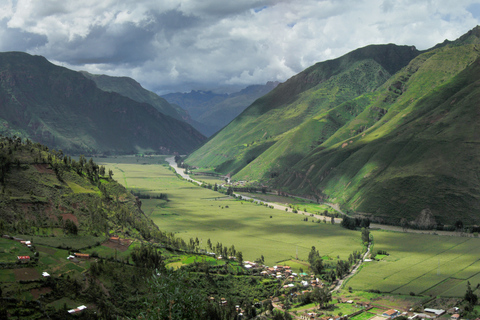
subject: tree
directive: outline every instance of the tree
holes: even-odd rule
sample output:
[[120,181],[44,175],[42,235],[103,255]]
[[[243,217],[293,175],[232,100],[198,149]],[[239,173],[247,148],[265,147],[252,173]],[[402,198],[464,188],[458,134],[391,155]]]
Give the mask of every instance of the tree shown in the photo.
[[362,242],[363,243],[367,243],[368,245],[369,241],[369,237],[370,233],[368,228],[362,228],[361,232]]
[[65,221],[64,228],[65,232],[69,234],[77,235],[78,233],[78,228],[77,226],[72,220],[68,219]]
[[466,300],[472,308],[473,310],[473,306],[478,302],[478,298],[476,294],[472,290],[470,282],[468,280],[467,285],[467,289],[464,298],[464,300]]
[[[214,310],[210,310],[208,302],[198,292],[196,285],[186,272],[181,269],[175,271],[164,269],[160,275],[153,276],[149,283],[150,287],[149,294],[149,298],[145,303],[145,308],[141,308],[141,312],[138,316],[144,319],[207,319],[207,310],[214,313]],[[212,316],[208,318],[217,318]]]
[[241,251],[237,251],[236,258],[237,256],[237,260],[240,266],[244,265],[243,264],[243,255]]
[[323,259],[319,257],[317,257],[313,262],[310,267],[311,267],[312,271],[316,274],[322,274],[323,270],[324,270]]
[[461,220],[457,220],[455,223],[455,227],[456,231],[463,231],[463,226],[464,228],[463,222]]
[[322,309],[328,302],[332,301],[332,297],[331,293],[326,286],[325,286],[321,288],[317,287],[313,290],[312,295],[312,296],[314,303],[318,304],[320,309]]

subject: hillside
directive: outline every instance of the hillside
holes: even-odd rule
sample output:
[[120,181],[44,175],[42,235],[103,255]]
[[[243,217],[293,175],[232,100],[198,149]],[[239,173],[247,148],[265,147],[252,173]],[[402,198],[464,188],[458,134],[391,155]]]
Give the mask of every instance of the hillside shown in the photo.
[[188,115],[184,110],[177,106],[177,107],[171,105],[164,99],[160,97],[155,93],[145,89],[136,81],[134,79],[127,77],[114,77],[106,75],[97,75],[82,71],[81,73],[86,77],[94,81],[101,90],[109,92],[115,92],[127,97],[135,101],[143,103],[147,103],[155,107],[159,112],[172,117],[178,120],[182,120],[184,121],[189,119]]
[[[205,167],[214,166],[220,172],[232,174],[234,179],[250,181],[255,184],[265,184],[277,189],[339,204],[345,210],[368,216],[380,222],[429,227],[439,224],[453,224],[458,220],[474,224],[480,222],[480,218],[477,214],[479,187],[476,176],[471,174],[477,167],[476,157],[475,100],[478,77],[478,47],[480,31],[478,27],[456,41],[443,43],[424,53],[399,51],[397,46],[371,46],[357,50],[338,59],[317,64],[294,77],[254,103],[228,126],[187,159],[187,164]],[[395,54],[383,55],[378,53],[379,48],[390,48]]]
[[[312,135],[310,131],[297,139],[283,139],[286,135],[295,133],[296,128],[304,122],[366,92],[372,92],[386,81],[392,75],[419,53],[413,47],[389,45],[377,45],[359,49],[340,58],[316,64],[290,79],[256,101],[219,133],[188,158],[187,163],[198,166],[215,166],[219,172],[234,174],[240,171],[267,150],[282,143],[293,146],[294,150],[280,154],[287,161],[280,166],[290,166],[310,151],[310,145],[315,143],[321,138],[321,134]],[[329,124],[325,126],[325,135],[331,135],[335,131]],[[284,159],[270,160],[262,164],[272,165]],[[249,179],[261,179],[261,175]],[[348,112],[348,116],[354,116],[353,112]],[[303,138],[308,141],[299,143]],[[337,127],[341,124],[332,123]]]
[[[183,319],[231,319],[231,314],[237,314],[234,305],[248,301],[249,314],[256,312],[251,307],[253,299],[266,299],[280,286],[274,282],[264,283],[249,274],[244,274],[238,262],[231,261],[227,264],[208,255],[198,253],[200,247],[191,238],[190,245],[170,233],[162,232],[141,209],[141,201],[112,178],[112,172],[81,156],[78,161],[30,140],[0,136],[0,267],[0,319],[65,319],[72,318],[91,319],[148,318],[152,308],[156,308],[155,317],[167,318],[171,309]],[[209,296],[228,298],[231,305],[227,308],[208,301]],[[166,269],[170,262],[178,267],[184,266],[183,270]],[[166,193],[160,198],[156,194],[158,202],[169,202]],[[211,270],[204,275],[204,268]],[[172,299],[176,300],[172,307]]]
[[0,133],[20,136],[66,152],[75,154],[152,152],[168,154],[189,152],[203,141],[204,137],[189,125],[159,112],[152,106],[146,103],[140,103],[119,94],[101,91],[93,81],[88,79],[80,73],[61,67],[55,66],[42,57],[18,52],[7,52],[0,55]]
[[[19,138],[1,137],[0,142],[0,210],[2,214],[0,218],[1,232],[16,233],[39,236],[50,236],[63,234],[76,234],[97,237],[103,237],[111,232],[141,238],[160,237],[158,227],[151,222],[140,209],[141,203],[123,187],[112,179],[111,172],[106,172],[104,167],[96,165],[91,158],[88,162],[83,156],[77,161],[59,152],[28,140],[24,142]],[[75,223],[75,232],[72,232],[66,224],[67,219]]]
[[278,82],[268,82],[264,85],[251,85],[237,92],[228,94],[219,94],[208,91],[192,91],[188,93],[172,93],[162,96],[171,103],[179,106],[188,112],[191,118],[187,122],[208,137],[215,133],[225,126],[249,106],[254,101],[274,89],[278,84]]

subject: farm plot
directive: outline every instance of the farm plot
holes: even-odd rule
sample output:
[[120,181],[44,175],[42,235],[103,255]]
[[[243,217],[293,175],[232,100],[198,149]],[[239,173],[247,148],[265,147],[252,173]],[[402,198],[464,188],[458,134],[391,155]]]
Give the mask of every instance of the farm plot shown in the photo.
[[430,294],[444,296],[460,296],[464,294],[466,287],[466,281],[480,281],[480,239],[459,237],[450,237],[422,234],[413,234],[373,231],[375,244],[374,250],[386,250],[390,255],[379,261],[366,262],[360,272],[349,281],[348,285],[357,290],[367,290],[372,289],[399,294]]
[[[103,163],[112,169],[116,178],[120,177],[119,182],[138,192],[148,193],[153,195],[163,193],[168,195],[168,202],[154,199],[142,199],[142,209],[159,227],[162,231],[171,232],[188,242],[190,238],[198,238],[202,247],[207,248],[207,242],[209,238],[214,246],[218,242],[229,247],[233,244],[237,250],[242,251],[245,260],[254,260],[263,254],[267,265],[273,265],[280,261],[288,260],[296,257],[297,251],[299,259],[306,260],[313,245],[323,255],[329,255],[336,258],[345,259],[354,251],[362,251],[360,232],[347,230],[335,225],[313,222],[311,217],[298,215],[268,208],[264,206],[235,200],[217,192],[203,188],[179,179],[168,169],[160,165],[114,164]],[[310,221],[303,221],[305,217]]]
[[14,269],[14,272],[16,280],[20,281],[21,280],[27,281],[30,280],[36,280],[40,278],[40,275],[36,269],[32,268],[20,268],[18,269]]

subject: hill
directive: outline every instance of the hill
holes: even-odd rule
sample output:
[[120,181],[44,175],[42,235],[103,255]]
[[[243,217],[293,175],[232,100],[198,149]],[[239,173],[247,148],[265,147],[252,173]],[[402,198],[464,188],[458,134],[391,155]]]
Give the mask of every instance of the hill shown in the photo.
[[88,79],[80,73],[52,64],[42,57],[18,52],[0,53],[0,124],[0,133],[20,136],[73,154],[154,152],[159,153],[187,153],[200,144],[205,138],[189,125],[162,113],[147,103],[141,103],[116,93],[101,91],[93,81]]
[[269,92],[277,86],[279,82],[268,82],[264,85],[251,85],[237,92],[228,94],[218,94],[211,91],[197,91],[193,90],[189,93],[172,93],[162,96],[172,104],[177,105],[186,110],[191,117],[187,122],[208,137],[215,133],[225,126],[243,111],[255,100]]
[[[243,270],[239,262],[231,260],[218,260],[210,255],[201,254],[200,243],[191,239],[189,244],[170,233],[162,232],[141,209],[141,201],[112,178],[112,172],[81,156],[78,161],[40,144],[18,138],[0,137],[0,249],[0,318],[45,319],[67,319],[168,318],[173,311],[179,319],[233,319],[239,312],[234,305],[241,304],[249,318],[255,316],[254,299],[265,300],[280,289],[280,281],[266,281]],[[144,194],[147,198],[154,197],[160,202],[169,202],[167,194]],[[228,299],[229,306],[220,305],[207,297]],[[183,267],[179,270],[168,269],[168,264]],[[222,252],[222,245],[217,242],[217,252]],[[243,254],[236,250],[238,258]]]
[[476,214],[479,188],[476,177],[470,173],[479,165],[475,160],[476,149],[474,96],[476,95],[478,46],[480,31],[477,27],[456,41],[444,43],[422,53],[410,47],[384,46],[371,46],[354,51],[338,59],[319,63],[294,77],[254,103],[228,126],[187,159],[189,165],[216,167],[218,171],[232,174],[236,180],[247,180],[257,184],[264,184],[280,190],[340,204],[342,208],[384,223],[409,224],[419,227],[453,224],[459,220],[474,224],[480,222],[480,217]]
[[[112,172],[105,172],[105,167],[96,165],[91,158],[88,162],[83,156],[76,160],[64,155],[61,151],[50,150],[45,146],[18,138],[0,137],[0,183],[1,187],[0,202],[1,215],[0,220],[1,232],[16,233],[47,237],[62,234],[74,234],[101,237],[111,232],[141,238],[160,237],[158,227],[151,222],[140,209],[141,202],[123,187],[112,179]],[[66,224],[69,219],[75,226]]]
[[171,105],[164,99],[160,97],[155,93],[145,89],[136,81],[134,79],[127,77],[114,77],[106,75],[98,75],[89,73],[85,71],[80,71],[84,76],[94,81],[101,90],[108,92],[116,92],[135,101],[143,103],[147,103],[155,107],[160,112],[179,120],[185,121],[189,119],[188,115],[184,110],[177,106]]

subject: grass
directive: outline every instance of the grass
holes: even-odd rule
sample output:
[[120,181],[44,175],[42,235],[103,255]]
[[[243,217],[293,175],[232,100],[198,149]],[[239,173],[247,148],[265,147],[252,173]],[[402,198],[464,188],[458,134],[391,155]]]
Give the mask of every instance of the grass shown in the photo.
[[[152,194],[166,193],[169,200],[166,204],[154,199],[142,200],[142,209],[163,231],[172,232],[188,242],[190,238],[198,238],[201,243],[201,247],[206,248],[208,238],[214,245],[219,242],[228,247],[234,245],[236,249],[242,251],[245,260],[255,260],[264,254],[266,265],[273,265],[280,261],[294,259],[297,251],[299,259],[306,260],[311,247],[315,246],[324,255],[346,259],[355,250],[361,250],[360,232],[346,230],[337,225],[301,221],[303,217],[243,201],[238,201],[221,194],[178,179],[169,169],[159,165],[139,165],[135,163],[111,163],[103,162],[108,168],[113,170],[115,176],[125,176],[125,180],[129,187],[143,193],[147,192]],[[98,163],[103,159],[97,159]]]
[[465,293],[467,280],[474,284],[480,280],[480,238],[448,237],[423,234],[410,234],[379,231],[373,231],[375,242],[375,250],[386,250],[390,254],[379,261],[366,262],[358,274],[353,277],[345,286],[350,286],[355,290],[366,290],[373,289],[396,294],[425,294],[439,296],[461,296]]
[[356,320],[367,320],[375,316],[376,315],[368,312],[363,312],[349,319]]
[[95,246],[99,243],[103,242],[106,239],[103,237],[98,237],[86,235],[72,236],[67,236],[45,237],[28,235],[23,237],[26,239],[31,240],[36,244],[44,245],[52,247],[57,247],[70,248],[74,250],[77,250],[93,246]]

